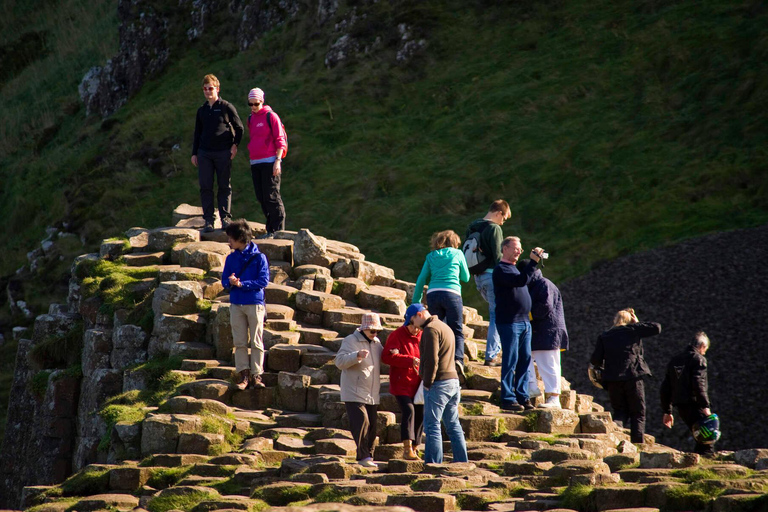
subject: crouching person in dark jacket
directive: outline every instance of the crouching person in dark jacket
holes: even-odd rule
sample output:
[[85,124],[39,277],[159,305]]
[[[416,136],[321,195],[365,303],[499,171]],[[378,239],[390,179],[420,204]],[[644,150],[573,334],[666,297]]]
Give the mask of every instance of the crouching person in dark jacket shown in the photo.
[[595,366],[603,366],[603,384],[609,396],[613,410],[613,418],[623,424],[629,422],[632,443],[643,443],[645,426],[645,401],[643,377],[652,373],[643,357],[643,347],[642,338],[658,335],[661,331],[660,324],[652,322],[640,322],[631,307],[618,312],[614,319],[613,327],[599,336],[590,362]]
[[[687,426],[691,430],[695,424],[711,414],[708,392],[707,365],[705,355],[710,345],[710,340],[704,332],[700,332],[695,335],[694,341],[681,353],[672,358],[667,367],[666,375],[661,387],[661,404],[664,413],[663,422],[668,429],[674,425],[673,406],[677,409],[679,414]],[[704,444],[696,441],[695,452],[705,456],[714,456],[714,444]]]

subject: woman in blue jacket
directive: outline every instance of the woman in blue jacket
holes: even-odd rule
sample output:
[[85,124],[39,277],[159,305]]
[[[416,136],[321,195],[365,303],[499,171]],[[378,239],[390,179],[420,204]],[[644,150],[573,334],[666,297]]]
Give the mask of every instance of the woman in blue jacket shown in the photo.
[[461,282],[468,282],[470,275],[463,253],[458,248],[461,242],[459,237],[452,229],[434,233],[430,241],[431,251],[427,256],[423,267],[415,286],[412,303],[421,303],[424,285],[429,284],[426,296],[429,311],[450,327],[455,337],[455,365],[461,384],[465,381],[464,368],[463,302],[461,295]]
[[250,384],[254,387],[264,387],[260,377],[263,372],[264,351],[263,338],[263,327],[265,312],[264,288],[268,285],[270,276],[268,259],[259,250],[256,244],[251,241],[252,235],[250,227],[245,219],[239,219],[226,226],[229,245],[234,251],[227,256],[222,274],[222,285],[230,292],[230,319],[233,338],[236,371],[238,375],[236,385],[240,389],[246,389]]

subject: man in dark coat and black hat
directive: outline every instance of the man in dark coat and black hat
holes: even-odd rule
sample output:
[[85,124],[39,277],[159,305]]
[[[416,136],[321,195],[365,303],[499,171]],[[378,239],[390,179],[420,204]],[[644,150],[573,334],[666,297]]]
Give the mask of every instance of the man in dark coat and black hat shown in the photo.
[[[563,304],[560,291],[553,282],[543,276],[542,271],[537,268],[534,272],[527,286],[532,301],[531,310],[532,340],[531,344],[532,356],[528,370],[529,378],[529,396],[534,397],[541,395],[536,376],[536,367],[544,385],[545,401],[540,407],[547,408],[560,408],[561,378],[561,370],[560,351],[569,349],[569,339],[565,322]],[[517,263],[518,269],[526,267],[529,260],[523,260]]]

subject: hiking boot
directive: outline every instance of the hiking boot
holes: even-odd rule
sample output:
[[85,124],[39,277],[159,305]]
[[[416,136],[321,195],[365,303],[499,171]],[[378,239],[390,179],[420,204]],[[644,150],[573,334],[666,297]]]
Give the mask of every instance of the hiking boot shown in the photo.
[[258,239],[274,239],[275,236],[274,233],[266,233],[260,236],[256,238]]
[[486,359],[484,363],[484,366],[491,367],[497,367],[501,366],[501,355],[498,355],[492,359]]
[[264,388],[265,384],[263,383],[260,375],[256,375],[251,378],[251,387],[254,388]]
[[205,233],[209,233],[214,231],[214,226],[212,222],[210,222],[206,221],[203,231]]
[[465,374],[463,362],[456,360],[455,363],[455,367],[458,377],[459,382],[461,386],[465,385],[466,381],[466,376]]
[[225,218],[221,221],[222,227],[221,229],[224,230],[232,223],[231,218]]
[[533,404],[532,404],[530,400],[527,400],[522,403],[522,405],[523,409],[527,411],[528,410],[532,410],[535,408]]
[[509,404],[502,404],[500,408],[504,411],[513,412],[522,412],[526,409],[525,408],[524,406],[517,403],[513,403]]
[[245,390],[248,386],[250,378],[250,369],[244,369],[239,373],[239,377],[235,384],[237,388],[241,390]]

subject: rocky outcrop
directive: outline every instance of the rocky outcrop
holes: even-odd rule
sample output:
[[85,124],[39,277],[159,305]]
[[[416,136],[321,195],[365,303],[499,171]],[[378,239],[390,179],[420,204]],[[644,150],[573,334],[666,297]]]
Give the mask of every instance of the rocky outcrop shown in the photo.
[[397,5],[382,9],[377,2],[366,1],[350,7],[340,6],[338,0],[317,0],[307,3],[291,0],[181,0],[175,8],[146,0],[120,0],[118,4],[119,32],[119,48],[117,54],[102,65],[93,66],[84,76],[79,86],[79,94],[87,113],[107,117],[113,114],[138,92],[149,77],[157,77],[173,58],[180,58],[192,42],[207,44],[209,39],[219,45],[222,38],[231,38],[233,47],[240,51],[245,51],[268,32],[297,19],[302,19],[309,28],[302,30],[299,38],[322,37],[329,42],[324,61],[327,68],[376,56],[378,60],[388,60],[395,65],[404,65],[428,46],[419,19],[410,20],[408,24],[396,21]]
[[[402,310],[391,305],[403,305],[414,284],[397,280],[392,270],[368,261],[353,247],[303,231],[278,233],[276,240],[258,240],[282,284],[269,283],[264,336],[266,351],[264,387],[242,390],[235,388],[228,295],[217,283],[221,268],[196,260],[203,277],[170,263],[174,251],[161,253],[161,267],[144,267],[149,294],[139,308],[106,314],[98,296],[84,296],[75,266],[68,308],[56,307],[38,318],[31,340],[21,340],[7,434],[0,466],[4,470],[0,491],[7,505],[24,508],[44,503],[52,509],[161,509],[173,496],[184,496],[192,510],[228,510],[301,503],[301,510],[376,510],[379,506],[406,507],[410,510],[539,510],[568,507],[599,510],[614,506],[665,509],[687,504],[699,509],[728,510],[735,504],[760,507],[764,486],[768,484],[768,450],[753,450],[724,455],[702,467],[700,457],[657,444],[649,434],[642,445],[631,445],[628,433],[589,395],[580,394],[563,378],[560,409],[539,409],[508,415],[495,404],[501,369],[482,366],[483,340],[472,336],[483,331],[483,319],[471,308],[464,308],[465,320],[479,329],[469,329],[465,356],[468,384],[463,390],[460,417],[471,462],[436,465],[402,459],[398,403],[389,392],[388,367],[383,366],[375,455],[379,469],[369,470],[354,463],[355,450],[344,405],[340,400],[340,372],[332,363],[343,337],[357,327],[364,311],[378,310],[384,325],[382,341],[402,323]],[[79,373],[71,371],[42,372],[28,364],[31,347],[70,332],[79,315],[85,325]],[[111,407],[135,405],[134,413],[117,422],[103,407],[111,399]],[[150,308],[155,321],[131,323],[140,308]],[[158,373],[158,363],[173,355],[177,365]],[[151,399],[160,378],[167,394]],[[195,219],[178,211],[173,219],[186,224]],[[141,232],[181,234],[172,227]],[[78,477],[60,487],[54,487],[73,471]],[[133,247],[123,246],[123,258],[135,254]],[[452,461],[450,442],[446,443],[446,459]],[[78,258],[87,266],[94,256]]]

